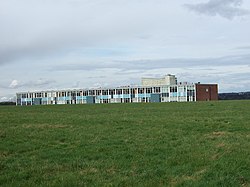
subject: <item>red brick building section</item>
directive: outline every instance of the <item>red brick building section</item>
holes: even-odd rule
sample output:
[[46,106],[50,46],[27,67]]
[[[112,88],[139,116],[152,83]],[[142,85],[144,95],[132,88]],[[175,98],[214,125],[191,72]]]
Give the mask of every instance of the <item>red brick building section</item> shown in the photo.
[[197,83],[196,86],[196,101],[209,101],[218,100],[218,85],[216,84],[203,84]]

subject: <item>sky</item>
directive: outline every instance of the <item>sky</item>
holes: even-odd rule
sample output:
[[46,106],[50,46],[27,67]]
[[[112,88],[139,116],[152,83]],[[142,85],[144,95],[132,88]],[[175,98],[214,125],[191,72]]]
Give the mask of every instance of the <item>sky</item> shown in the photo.
[[214,83],[219,84],[219,92],[233,92],[250,91],[250,1],[242,0],[113,0],[0,0],[0,101],[6,101],[12,99],[16,92],[78,88],[112,87],[126,85],[140,85],[141,77],[161,77],[167,74],[175,74],[179,81],[189,82]]

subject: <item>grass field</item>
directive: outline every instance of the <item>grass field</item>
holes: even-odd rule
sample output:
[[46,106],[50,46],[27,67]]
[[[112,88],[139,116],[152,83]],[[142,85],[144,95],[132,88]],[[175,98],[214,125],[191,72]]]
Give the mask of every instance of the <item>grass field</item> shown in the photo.
[[31,106],[24,107],[8,106],[0,106],[0,174],[0,186],[7,186],[250,186],[250,101],[242,101],[201,102],[193,103],[151,103],[129,104],[75,105]]

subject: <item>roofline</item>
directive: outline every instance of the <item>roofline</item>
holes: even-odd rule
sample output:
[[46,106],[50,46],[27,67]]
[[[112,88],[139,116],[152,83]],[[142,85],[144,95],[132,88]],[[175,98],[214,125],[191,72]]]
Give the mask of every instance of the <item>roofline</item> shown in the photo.
[[178,86],[191,86],[195,84],[192,83],[186,83],[188,84],[183,84],[179,85],[181,84],[167,85],[163,85],[147,86],[141,86],[143,85],[137,86],[132,85],[130,86],[125,86],[105,88],[106,87],[96,88],[85,89],[83,88],[67,89],[50,90],[44,90],[40,91],[42,90],[26,91],[18,92],[15,94],[29,93],[33,93],[42,92],[40,93],[47,92],[51,92],[68,91],[83,91],[100,90],[104,90],[121,89],[138,88],[144,88],[161,87]]

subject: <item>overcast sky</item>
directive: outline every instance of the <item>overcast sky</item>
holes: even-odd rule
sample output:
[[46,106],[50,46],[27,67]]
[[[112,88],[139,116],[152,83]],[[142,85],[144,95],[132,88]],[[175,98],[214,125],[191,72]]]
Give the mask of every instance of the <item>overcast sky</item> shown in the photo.
[[179,81],[210,83],[219,83],[219,92],[250,91],[250,1],[234,0],[90,0],[0,0],[0,101],[7,100],[14,96],[16,92],[25,91],[76,88],[109,87],[123,85],[140,84],[140,77],[160,77],[166,74],[175,74]]

